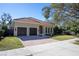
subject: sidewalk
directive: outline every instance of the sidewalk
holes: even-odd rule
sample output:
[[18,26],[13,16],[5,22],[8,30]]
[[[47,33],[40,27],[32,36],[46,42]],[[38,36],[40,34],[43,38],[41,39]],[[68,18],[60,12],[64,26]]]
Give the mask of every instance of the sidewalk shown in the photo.
[[32,56],[32,55],[31,51],[25,48],[19,48],[17,49],[10,50],[4,51],[0,51],[0,56]]

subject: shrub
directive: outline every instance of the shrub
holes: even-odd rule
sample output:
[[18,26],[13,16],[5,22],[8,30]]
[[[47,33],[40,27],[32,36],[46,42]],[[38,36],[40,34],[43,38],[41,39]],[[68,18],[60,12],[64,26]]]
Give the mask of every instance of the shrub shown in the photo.
[[55,26],[53,30],[54,30],[54,35],[57,35],[62,34],[63,30],[64,29],[57,27],[59,26]]
[[9,29],[4,32],[4,36],[13,36],[13,30],[11,29]]
[[3,39],[4,33],[5,31],[4,30],[0,30],[0,40]]
[[5,31],[4,30],[0,30],[0,36],[3,36]]

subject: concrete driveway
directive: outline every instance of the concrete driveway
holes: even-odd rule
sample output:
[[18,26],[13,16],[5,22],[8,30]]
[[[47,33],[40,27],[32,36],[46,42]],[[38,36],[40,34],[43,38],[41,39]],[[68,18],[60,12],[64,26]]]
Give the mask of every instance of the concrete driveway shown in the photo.
[[48,36],[18,36],[22,41],[26,41],[33,40],[37,40],[46,39],[50,37]]
[[19,55],[17,56],[21,55],[26,56],[28,55],[33,56],[31,55],[36,56],[79,56],[79,45],[77,45],[73,44],[74,40],[79,40],[79,38],[74,38],[76,39],[73,39],[61,41],[50,43],[37,45],[31,46],[27,46],[23,48],[11,50],[5,51],[0,52],[0,55],[4,55],[8,56],[11,55],[16,56]]
[[50,38],[48,37],[50,36],[22,36],[18,37],[22,40],[24,46],[31,46],[36,45],[49,43],[56,42],[58,41]]
[[34,40],[23,41],[23,45],[26,47],[27,46],[31,46],[44,44],[56,42],[58,41],[50,38],[48,38],[46,39]]
[[26,49],[30,50],[33,55],[36,56],[79,56],[79,45],[77,45],[73,44],[74,40],[79,40],[78,38],[74,38],[76,39],[73,39],[62,41],[51,43],[39,45],[26,47]]

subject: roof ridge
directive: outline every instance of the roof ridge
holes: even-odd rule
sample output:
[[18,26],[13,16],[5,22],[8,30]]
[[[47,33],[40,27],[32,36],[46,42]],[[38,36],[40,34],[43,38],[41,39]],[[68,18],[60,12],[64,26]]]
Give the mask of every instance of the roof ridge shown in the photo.
[[[41,23],[38,21],[40,19],[38,19],[31,17],[24,17],[22,18],[17,18],[13,20],[31,20],[37,22]],[[40,21],[41,21],[42,20],[40,20]]]
[[[38,20],[38,21],[43,21],[33,17],[22,17],[22,18],[15,18],[14,20],[29,19],[32,20],[32,19]],[[44,22],[44,21],[43,22]]]

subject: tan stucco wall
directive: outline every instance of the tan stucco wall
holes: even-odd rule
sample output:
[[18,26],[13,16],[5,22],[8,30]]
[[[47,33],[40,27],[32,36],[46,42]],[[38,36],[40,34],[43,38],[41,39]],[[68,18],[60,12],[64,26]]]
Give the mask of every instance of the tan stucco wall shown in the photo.
[[[37,28],[37,35],[39,35],[39,26],[41,25],[37,24],[27,24],[14,22],[14,35],[17,36],[17,27],[26,27],[27,29],[27,34],[29,37],[29,28],[32,27],[30,28],[34,27],[32,28]],[[46,33],[45,32],[45,28],[48,27],[46,28],[51,28],[53,26],[51,25],[48,26],[43,26],[43,34],[41,35],[45,35]]]

